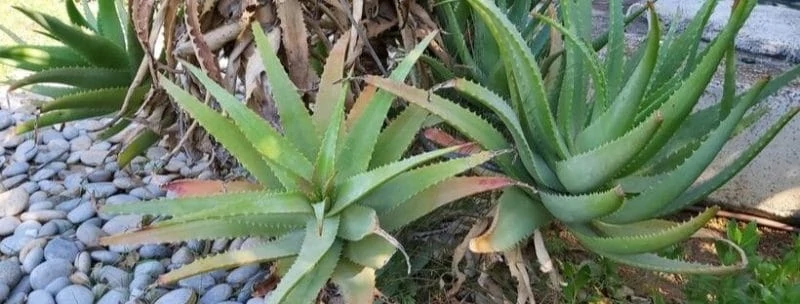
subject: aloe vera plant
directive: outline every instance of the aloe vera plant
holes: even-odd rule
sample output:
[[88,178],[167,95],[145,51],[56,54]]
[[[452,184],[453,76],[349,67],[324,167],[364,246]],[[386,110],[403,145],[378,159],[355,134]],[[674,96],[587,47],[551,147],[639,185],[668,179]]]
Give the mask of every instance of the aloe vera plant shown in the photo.
[[[799,110],[792,109],[786,113],[731,163],[712,177],[696,183],[697,179],[729,139],[763,115],[759,102],[799,75],[800,67],[796,67],[775,78],[761,80],[743,92],[736,92],[734,38],[756,4],[755,0],[735,1],[728,24],[705,48],[700,45],[700,34],[718,1],[708,0],[682,33],[672,27],[665,36],[652,4],[648,2],[649,28],[647,39],[632,56],[626,56],[624,51],[622,0],[610,0],[610,27],[605,58],[601,59],[579,29],[586,25],[587,6],[571,1],[559,1],[560,22],[534,12],[535,18],[553,28],[564,40],[564,51],[538,63],[523,36],[504,13],[489,0],[466,0],[495,39],[506,75],[509,98],[505,99],[486,87],[460,78],[439,85],[437,89],[451,89],[491,110],[500,120],[505,130],[501,133],[478,115],[436,94],[387,79],[371,76],[366,78],[367,82],[391,92],[440,117],[464,135],[491,150],[514,148],[517,155],[502,155],[495,160],[505,174],[535,187],[537,191],[514,187],[505,189],[491,214],[492,223],[485,233],[469,241],[474,252],[504,252],[517,246],[538,228],[554,219],[563,223],[586,248],[618,262],[659,271],[685,273],[724,273],[741,269],[746,262],[728,266],[716,266],[666,258],[652,253],[690,237],[712,217],[717,209],[711,208],[682,224],[656,219],[697,202],[726,182],[758,154]],[[726,74],[722,98],[710,106],[693,111],[721,61]],[[545,67],[557,67],[559,81],[548,82],[542,75]]]
[[[121,1],[109,0],[97,0],[97,16],[87,9],[82,15],[73,0],[65,1],[69,23],[63,22],[56,17],[21,7],[14,8],[42,27],[40,33],[57,41],[59,45],[16,45],[0,47],[0,62],[33,73],[10,84],[9,90],[27,87],[31,92],[53,98],[39,107],[40,113],[35,119],[25,122],[16,128],[17,133],[29,132],[36,128],[77,120],[117,114],[127,118],[117,122],[101,134],[102,137],[110,137],[131,124],[131,118],[143,103],[151,85],[146,80],[133,84],[144,53],[127,15],[119,15],[117,11],[124,12]],[[139,150],[125,152],[136,156],[159,138],[151,131],[147,129],[139,134],[132,147]],[[129,157],[120,159],[122,166]],[[126,95],[130,99],[125,106]]]
[[[202,272],[259,262],[276,261],[283,278],[268,298],[268,303],[310,303],[329,279],[337,285],[348,303],[367,303],[372,301],[376,268],[381,268],[401,245],[389,233],[449,202],[465,196],[515,184],[513,180],[500,177],[453,177],[459,173],[494,158],[497,152],[485,152],[466,157],[430,164],[434,160],[460,147],[446,148],[401,159],[427,114],[423,111],[404,112],[384,129],[382,125],[394,97],[389,93],[368,88],[360,96],[349,115],[345,115],[345,101],[348,90],[345,67],[345,55],[348,43],[347,35],[339,39],[330,52],[322,74],[314,112],[310,114],[272,49],[260,26],[252,26],[257,47],[267,72],[269,85],[280,117],[280,131],[274,128],[197,68],[183,64],[216,100],[227,115],[215,111],[164,77],[160,83],[179,105],[235,156],[260,184],[262,190],[230,193],[212,196],[159,200],[136,204],[105,206],[100,211],[105,214],[138,214],[166,219],[148,225],[140,230],[102,239],[103,244],[134,244],[222,238],[251,237],[275,238],[251,248],[233,251],[202,259],[159,277],[159,283],[168,283]],[[395,80],[403,80],[434,35],[428,35],[390,75]]]

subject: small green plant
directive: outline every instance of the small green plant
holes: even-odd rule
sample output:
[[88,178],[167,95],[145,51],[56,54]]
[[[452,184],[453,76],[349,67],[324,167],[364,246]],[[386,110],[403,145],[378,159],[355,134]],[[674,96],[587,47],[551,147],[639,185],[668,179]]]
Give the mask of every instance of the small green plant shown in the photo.
[[[767,303],[774,304],[795,302],[800,296],[800,238],[795,238],[794,246],[788,249],[781,259],[762,258],[757,251],[760,240],[759,234],[756,224],[752,222],[742,229],[735,221],[729,221],[727,228],[727,237],[744,250],[748,257],[750,263],[745,271],[739,273],[723,276],[716,276],[698,275],[689,277],[688,281],[684,288],[684,292],[689,302],[694,303]],[[726,264],[736,263],[737,255],[726,246],[717,246],[717,252],[721,261]]]
[[[25,44],[0,47],[0,63],[33,73],[10,84],[9,90],[26,87],[33,92],[54,99],[40,105],[38,116],[17,126],[16,133],[25,133],[41,127],[82,119],[107,116],[115,114],[125,118],[106,129],[100,136],[104,138],[112,136],[129,125],[133,116],[142,104],[151,86],[146,80],[133,84],[144,53],[127,15],[117,13],[125,11],[121,1],[109,0],[97,0],[97,15],[88,10],[82,15],[72,0],[64,0],[70,25],[53,16],[20,7],[14,7],[41,27],[41,34],[57,41],[59,45],[50,46],[30,45]],[[151,129],[144,129],[118,160],[122,166],[160,138]],[[174,120],[165,115],[162,124],[167,125]],[[125,103],[126,95],[129,100]]]
[[[755,0],[735,1],[729,22],[707,47],[701,47],[700,34],[718,1],[706,1],[682,34],[673,28],[664,36],[652,3],[648,3],[649,29],[646,42],[630,57],[624,53],[622,0],[610,0],[610,32],[603,60],[579,31],[592,18],[583,18],[591,7],[574,1],[559,1],[558,21],[534,12],[534,17],[559,33],[564,38],[564,50],[538,62],[522,35],[501,9],[489,0],[466,0],[487,27],[499,48],[499,57],[505,68],[509,98],[505,99],[483,86],[459,77],[433,89],[451,89],[489,109],[502,123],[502,133],[478,115],[439,95],[380,77],[366,77],[368,82],[393,93],[440,117],[464,135],[489,150],[514,149],[516,155],[505,155],[494,159],[504,174],[534,186],[536,190],[513,187],[504,190],[491,214],[492,223],[484,233],[470,241],[470,250],[481,253],[504,252],[516,247],[537,229],[554,219],[562,222],[584,247],[610,260],[657,271],[684,273],[727,273],[742,270],[746,261],[733,265],[710,265],[668,258],[654,253],[690,237],[715,215],[717,208],[711,208],[682,224],[656,219],[697,202],[725,183],[757,155],[799,110],[790,109],[734,161],[714,176],[700,183],[694,183],[730,138],[764,115],[757,106],[760,101],[799,75],[800,65],[774,79],[764,79],[737,95],[735,79],[736,63],[733,40],[756,4]],[[693,111],[722,61],[725,69],[724,94],[719,101],[701,110]],[[559,67],[555,76],[560,81],[547,81],[542,75],[552,67]]]
[[[280,118],[280,129],[276,129],[197,68],[185,63],[184,67],[205,86],[227,115],[215,111],[164,77],[160,83],[177,103],[236,157],[265,190],[233,193],[213,196],[164,200],[124,205],[104,206],[100,212],[107,214],[136,214],[169,218],[149,225],[138,231],[104,238],[102,244],[133,244],[255,236],[275,239],[254,247],[205,258],[161,276],[158,282],[167,283],[202,272],[260,262],[277,261],[281,281],[268,297],[268,303],[311,303],[329,280],[337,285],[347,303],[372,303],[375,286],[375,270],[383,267],[398,248],[405,254],[399,242],[389,233],[452,201],[462,197],[515,184],[512,180],[500,177],[453,177],[492,158],[498,153],[488,152],[432,164],[430,162],[461,147],[442,149],[401,159],[427,114],[420,111],[401,115],[386,128],[381,128],[394,97],[387,92],[368,90],[359,97],[357,104],[345,119],[345,102],[348,90],[345,67],[348,39],[340,38],[331,50],[323,72],[313,114],[309,114],[296,89],[283,69],[258,23],[252,26],[257,48],[267,72],[269,84]],[[403,80],[434,35],[429,35],[393,72],[391,78]]]

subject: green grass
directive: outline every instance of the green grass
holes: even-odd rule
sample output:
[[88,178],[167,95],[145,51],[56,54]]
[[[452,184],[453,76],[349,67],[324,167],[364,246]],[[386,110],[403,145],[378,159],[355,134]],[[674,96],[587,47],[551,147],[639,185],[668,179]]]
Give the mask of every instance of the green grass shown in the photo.
[[[64,0],[5,0],[0,7],[0,25],[4,28],[0,34],[0,45],[4,46],[16,44],[15,38],[13,38],[5,31],[8,30],[13,35],[29,44],[51,45],[56,44],[53,40],[35,32],[39,27],[21,13],[13,8],[13,6],[18,6],[35,9],[57,17],[66,19]],[[4,65],[0,65],[0,81],[6,82],[14,69]]]

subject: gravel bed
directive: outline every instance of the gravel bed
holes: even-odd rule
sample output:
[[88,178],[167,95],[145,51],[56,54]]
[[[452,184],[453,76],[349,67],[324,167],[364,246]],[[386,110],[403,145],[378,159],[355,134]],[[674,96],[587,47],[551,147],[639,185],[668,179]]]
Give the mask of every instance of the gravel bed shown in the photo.
[[34,116],[20,107],[12,112],[0,109],[0,303],[36,303],[79,304],[146,303],[169,304],[196,303],[263,303],[263,299],[251,297],[252,286],[266,277],[266,268],[258,265],[248,265],[226,271],[218,271],[188,278],[170,286],[154,286],[156,278],[167,271],[191,262],[198,256],[239,248],[246,240],[242,239],[135,246],[99,246],[99,237],[134,229],[140,225],[141,217],[127,215],[107,217],[96,214],[97,207],[106,204],[126,204],[166,196],[161,185],[172,180],[184,178],[213,178],[207,161],[195,161],[180,152],[159,170],[154,162],[169,152],[164,147],[151,147],[144,157],[137,157],[128,168],[119,169],[115,159],[121,148],[120,138],[98,140],[94,133],[103,125],[102,121],[90,120],[67,124],[56,128],[42,128],[35,134],[13,135],[13,126]]

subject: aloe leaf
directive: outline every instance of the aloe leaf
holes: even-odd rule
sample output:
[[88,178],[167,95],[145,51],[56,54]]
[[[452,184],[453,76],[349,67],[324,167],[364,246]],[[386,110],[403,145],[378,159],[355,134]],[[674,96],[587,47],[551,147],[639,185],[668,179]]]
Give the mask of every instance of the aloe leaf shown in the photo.
[[413,156],[406,159],[389,164],[385,166],[376,168],[361,174],[356,175],[341,182],[336,185],[334,194],[335,200],[331,209],[327,214],[336,214],[378,187],[382,185],[392,178],[416,166],[456,151],[464,147],[464,145],[436,150]]
[[336,284],[340,292],[345,303],[369,303],[373,301],[375,290],[375,269],[358,265],[345,261],[340,261],[333,273],[331,277],[331,281]]
[[668,229],[662,230],[658,232],[617,237],[613,236],[609,237],[593,236],[592,231],[587,231],[588,227],[581,225],[569,225],[570,230],[577,239],[586,247],[601,254],[633,254],[650,252],[659,250],[690,237],[715,215],[718,208],[714,207],[708,209],[699,215],[683,223],[678,224]]
[[121,48],[125,48],[125,36],[123,30],[123,26],[120,22],[120,18],[117,14],[115,3],[116,0],[98,0],[97,28],[100,35],[113,42]]
[[164,77],[162,77],[160,82],[162,86],[184,110],[186,110],[218,141],[263,185],[268,188],[278,188],[279,183],[262,156],[250,143],[247,138],[233,122],[223,117],[198,101],[195,97],[185,92],[179,87]]
[[535,200],[527,194],[522,189],[512,187],[504,190],[503,194],[499,198],[492,217],[492,222],[488,230],[479,236],[470,240],[469,247],[471,251],[479,253],[499,252],[508,250],[519,244],[532,233],[536,229],[546,224],[551,220],[551,216],[541,203]]
[[512,84],[520,94],[512,94],[512,98],[518,111],[522,112],[525,123],[535,128],[538,136],[535,138],[541,138],[544,146],[539,148],[563,158],[569,154],[567,148],[556,127],[554,118],[543,85],[542,77],[535,59],[517,30],[494,4],[486,0],[468,0],[474,11],[478,13],[491,32],[500,48],[500,52],[507,70],[512,73],[515,80]]
[[[305,196],[297,193],[284,193],[280,194],[268,193],[246,192],[245,194],[251,194],[250,199],[241,199],[242,195],[237,195],[229,198],[227,194],[216,198],[226,201],[224,204],[218,204],[197,211],[162,222],[162,224],[167,225],[203,219],[226,218],[237,218],[245,216],[263,215],[296,214],[313,214],[314,210],[307,200]],[[255,196],[260,193],[263,197]]]
[[[113,136],[117,134],[126,128],[131,125],[132,120],[131,120],[129,115],[124,115],[122,119],[111,126],[105,129],[97,135],[97,138],[101,140],[107,140]],[[143,152],[143,150],[139,152]],[[138,133],[141,134],[143,133]]]
[[[458,19],[453,8],[454,5],[459,5],[459,3],[442,3],[437,7],[441,9],[445,17],[443,27],[444,31],[443,36],[448,42],[447,45],[453,45],[455,54],[465,66],[472,67],[478,67],[467,45],[467,40],[462,30],[464,28],[462,24],[459,24]],[[476,74],[481,72],[479,71],[475,71]]]
[[91,30],[94,30],[90,24],[86,20],[75,5],[74,1],[70,0],[66,0],[65,3],[66,7],[66,11],[71,23],[75,25],[84,27]]
[[58,67],[68,67],[87,66],[88,62],[70,48],[62,46],[15,45],[0,47],[0,63],[22,69],[37,72]]
[[463,79],[457,79],[448,83],[456,89],[482,104],[494,112],[510,132],[523,164],[530,174],[536,181],[545,185],[551,188],[559,189],[561,185],[555,175],[549,168],[540,155],[534,153],[528,143],[521,125],[512,108],[497,95],[485,88],[467,80]]
[[86,60],[97,67],[116,68],[129,68],[127,57],[124,50],[112,42],[100,36],[87,34],[83,32],[80,28],[65,24],[56,18],[51,16],[32,11],[19,7],[14,7],[35,22],[60,41],[71,48],[78,53]]
[[406,172],[400,174],[375,189],[361,199],[359,203],[373,208],[380,213],[385,212],[396,207],[421,191],[428,188],[453,176],[485,162],[489,160],[496,155],[496,153],[486,152],[481,152],[476,154],[443,162]]
[[628,200],[614,213],[604,218],[604,221],[612,223],[627,223],[639,221],[652,216],[677,197],[694,182],[711,162],[726,142],[746,111],[756,102],[756,98],[766,82],[761,81],[756,83],[743,99],[733,108],[731,112],[720,124],[716,129],[711,132],[697,150],[677,168],[669,173],[657,183],[652,185],[649,189]]
[[667,141],[691,111],[703,93],[706,86],[711,79],[721,59],[740,28],[757,2],[753,0],[739,1],[735,8],[728,23],[718,37],[709,47],[708,53],[704,56],[694,72],[685,79],[679,89],[659,108],[664,118],[662,125],[653,136],[650,142],[630,164],[629,168],[637,168],[651,158]]
[[[249,192],[229,193],[206,196],[171,199],[161,199],[133,204],[104,205],[99,212],[107,214],[132,214],[158,216],[183,217],[194,216],[207,210],[219,207],[224,207],[231,210],[224,213],[219,213],[212,217],[223,217],[232,212],[241,215],[248,210],[242,208],[254,209],[258,211],[253,213],[311,213],[310,207],[304,197],[297,193],[284,193],[269,191],[247,191]],[[291,210],[280,210],[289,206]],[[249,206],[261,206],[255,208]]]
[[34,128],[40,128],[66,122],[89,118],[93,118],[110,114],[116,111],[116,108],[103,107],[101,108],[89,108],[67,109],[50,111],[42,114],[35,118],[24,122],[16,127],[15,132],[20,134],[34,130]]
[[335,242],[331,247],[314,266],[314,268],[299,281],[286,297],[286,302],[273,302],[269,297],[265,303],[311,303],[316,300],[325,285],[333,273],[340,259],[342,248],[342,242]]
[[416,220],[449,203],[465,197],[488,191],[496,190],[517,184],[513,180],[502,177],[456,177],[444,181],[428,188],[401,203],[396,207],[378,215],[382,227],[389,231],[394,231]]
[[725,57],[725,66],[723,88],[723,95],[721,99],[719,117],[726,117],[729,113],[734,104],[736,91],[736,73],[737,75],[736,62],[735,45],[732,43]]
[[593,112],[606,110],[607,104],[607,98],[608,94],[606,91],[607,87],[606,76],[598,61],[597,55],[591,47],[572,32],[552,19],[537,13],[535,17],[551,26],[554,29],[559,31],[566,39],[570,41],[577,51],[583,58],[584,63],[588,63],[588,67],[591,74],[595,92],[594,93]]
[[158,284],[169,284],[193,275],[205,272],[236,267],[242,265],[260,263],[274,260],[280,258],[296,255],[300,250],[302,243],[302,233],[294,232],[272,241],[258,245],[248,249],[231,251],[205,258],[199,259],[189,264],[171,271],[159,277]]
[[279,114],[285,137],[297,147],[306,159],[311,159],[316,156],[320,139],[317,135],[310,115],[296,87],[289,78],[280,61],[259,23],[254,23],[252,29],[258,52],[265,68],[267,75],[267,80]]
[[377,140],[369,168],[381,166],[401,159],[415,138],[423,123],[428,117],[428,111],[414,105],[410,105],[393,120],[388,125],[380,134]]
[[625,197],[622,188],[618,186],[602,192],[591,193],[582,195],[565,195],[541,191],[539,197],[544,205],[554,217],[566,223],[581,222],[585,222],[609,214],[618,208],[622,203]]
[[115,87],[128,85],[131,81],[128,70],[124,70],[89,67],[64,67],[45,70],[35,73],[14,82],[9,86],[9,90],[14,90],[21,87],[33,84],[42,83],[58,83],[88,89],[98,89],[110,87]]
[[[255,236],[262,237],[272,237],[282,235],[295,228],[280,223],[270,224],[269,225],[250,222],[238,219],[208,219],[173,225],[146,227],[136,231],[100,238],[101,244],[105,245],[128,244],[154,244],[195,240],[210,240],[217,239]],[[272,218],[266,218],[268,221]]]
[[[289,141],[284,138],[263,119],[210,78],[201,70],[189,64],[183,64],[206,88],[211,95],[215,97],[220,106],[228,113],[241,132],[258,152],[263,155],[272,167],[290,173],[290,178],[294,180],[310,180],[314,170],[312,165]],[[208,107],[197,104],[192,104],[196,107]],[[183,103],[180,104],[185,107]]]
[[271,295],[269,299],[270,303],[283,303],[293,288],[298,285],[303,277],[307,275],[314,267],[325,255],[334,244],[339,227],[340,221],[338,216],[325,218],[322,228],[318,229],[314,219],[310,219],[306,225],[306,230],[302,245],[295,261]]
[[608,7],[609,17],[609,26],[608,43],[606,50],[605,71],[607,78],[607,91],[609,100],[613,100],[618,93],[622,86],[623,78],[623,70],[625,42],[624,39],[624,22],[622,0],[611,0]]
[[636,112],[647,87],[658,56],[660,37],[661,38],[659,21],[654,9],[650,9],[650,26],[645,54],[629,79],[607,110],[578,134],[575,145],[577,153],[584,152],[596,148],[625,134],[633,125]]
[[621,225],[611,224],[600,221],[596,221],[592,222],[592,226],[599,234],[607,236],[618,237],[626,237],[658,233],[666,230],[674,228],[679,224],[675,222],[661,219],[651,219],[644,221]]
[[[346,137],[344,146],[338,156],[342,165],[339,169],[338,176],[343,179],[364,171],[368,168],[383,124],[394,97],[391,93],[380,89],[371,99],[358,119],[352,122],[350,130]],[[414,49],[409,52],[396,68],[392,72],[389,77],[394,80],[401,81],[407,77],[416,62],[436,35],[435,31],[425,37]]]
[[[559,87],[553,87],[551,94],[552,100],[557,106],[556,120],[569,149],[574,152],[574,138],[583,127],[586,120],[586,103],[585,99],[586,93],[584,89],[585,85],[586,77],[578,76],[583,73],[583,60],[579,58],[574,48],[569,47],[565,52],[565,56],[558,60],[563,61],[560,73],[556,70],[550,73],[562,75]],[[554,70],[558,67],[550,67]]]
[[763,134],[734,160],[723,169],[719,171],[712,177],[689,189],[667,205],[664,209],[659,212],[659,215],[664,215],[676,212],[682,208],[697,202],[705,197],[715,190],[722,186],[740,171],[767,146],[783,127],[797,114],[800,109],[794,108],[783,115]]
[[[466,136],[473,140],[488,150],[500,150],[507,149],[509,145],[504,138],[503,134],[499,132],[490,124],[476,114],[452,102],[437,95],[394,81],[374,76],[366,76],[365,81],[402,98],[445,120],[449,124]],[[512,160],[507,156],[499,156],[497,161],[506,173],[521,179],[527,174],[521,167],[511,165]]]
[[338,237],[350,241],[356,241],[360,240],[379,229],[377,212],[374,209],[360,205],[352,205],[343,211],[342,210]]
[[331,114],[327,122],[329,124],[325,130],[323,138],[316,161],[314,165],[313,182],[317,185],[323,185],[321,191],[326,192],[328,191],[326,184],[333,182],[337,169],[337,142],[339,138],[340,132],[344,124],[346,91],[347,85],[345,85],[343,89],[339,91],[340,96],[337,99]]
[[[81,91],[77,93],[60,97],[52,101],[46,103],[40,108],[44,112],[48,112],[56,110],[61,110],[85,108],[87,109],[106,108],[113,108],[118,111],[123,104],[127,88],[123,87],[105,88],[87,91]],[[150,88],[147,86],[140,86],[135,89],[131,97],[132,108],[138,108]]]
[[343,256],[348,260],[359,265],[375,269],[379,269],[386,265],[389,260],[397,249],[385,239],[375,234],[371,234],[358,241],[352,242],[347,242],[344,248]]
[[655,83],[660,83],[674,75],[678,75],[682,64],[687,71],[695,67],[688,61],[693,61],[692,57],[695,57],[701,40],[701,36],[706,26],[718,3],[718,0],[711,0],[705,2],[680,35],[671,42],[659,66],[655,75]]
[[703,274],[720,275],[731,274],[745,269],[746,263],[742,264],[728,265],[710,265],[702,263],[682,261],[659,256],[651,253],[642,253],[644,254],[626,255],[602,254],[605,257],[613,261],[635,267],[648,270],[661,272],[687,274]]
[[118,167],[124,167],[130,163],[136,156],[141,155],[150,147],[161,139],[161,136],[149,129],[146,129],[139,134],[132,140],[128,144],[119,154],[117,160]]
[[647,144],[653,133],[657,131],[661,122],[661,116],[657,113],[649,119],[621,137],[600,147],[582,154],[576,155],[556,163],[555,171],[562,183],[568,191],[582,193],[594,189],[607,182],[636,155],[639,150]]
[[138,39],[134,26],[133,22],[127,22],[126,41],[126,47],[127,45],[126,53],[128,57],[131,68],[129,70],[131,74],[131,77],[135,77],[137,72],[138,72],[136,68],[133,68],[140,65],[144,57],[145,53],[143,48]]
[[330,121],[333,116],[339,114],[334,111],[340,99],[344,98],[345,88],[344,81],[342,81],[347,48],[349,41],[349,35],[344,35],[339,38],[330,51],[320,80],[319,87],[315,104],[315,108],[312,119],[317,129],[317,134],[324,135],[327,128],[331,126]]

